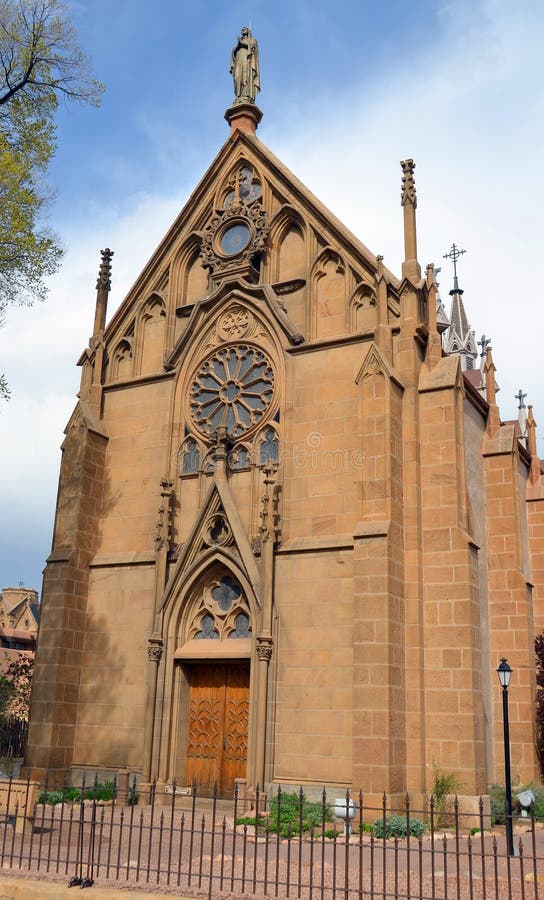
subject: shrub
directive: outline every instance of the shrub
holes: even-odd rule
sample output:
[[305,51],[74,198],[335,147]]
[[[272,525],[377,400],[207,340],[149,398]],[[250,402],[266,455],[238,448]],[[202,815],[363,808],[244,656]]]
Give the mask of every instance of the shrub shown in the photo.
[[[512,810],[513,816],[520,816],[523,809],[516,796],[526,790],[532,790],[535,798],[533,806],[533,814],[537,820],[544,820],[544,785],[532,782],[523,786],[512,788]],[[490,786],[489,790],[491,811],[491,825],[501,825],[505,824],[505,813],[506,791],[504,786],[495,784]]]
[[245,816],[236,818],[235,825],[244,825],[253,826],[257,825],[263,828],[267,824],[265,818],[259,818],[258,821],[255,817],[249,816]]
[[117,791],[115,782],[95,783],[83,791],[82,787],[66,786],[59,790],[47,791],[43,791],[39,796],[38,803],[53,805],[64,802],[71,803],[77,803],[86,800],[105,801],[115,799]]
[[307,801],[302,791],[297,793],[279,792],[277,796],[272,799],[270,805],[270,816],[268,830],[283,837],[288,837],[322,826],[324,822],[333,822],[333,816],[329,805],[325,804]]
[[38,802],[40,804],[44,804],[55,805],[64,802],[64,795],[63,791],[51,791],[45,792],[46,791],[39,793]]
[[544,818],[544,788],[542,784],[531,782],[521,787],[512,788],[512,803],[514,815],[520,815],[523,809],[516,796],[524,791],[531,790],[534,796],[533,811],[535,818],[539,820]]
[[492,825],[501,825],[505,824],[505,800],[506,792],[505,787],[495,784],[489,787],[491,822]]
[[[385,820],[385,832],[384,829],[384,819],[380,818],[375,821],[373,827],[373,833],[376,838],[391,838],[393,837],[406,838],[407,834],[408,822],[407,817],[395,814],[389,814]],[[414,837],[418,838],[426,831],[426,824],[417,818],[410,818],[410,835]]]

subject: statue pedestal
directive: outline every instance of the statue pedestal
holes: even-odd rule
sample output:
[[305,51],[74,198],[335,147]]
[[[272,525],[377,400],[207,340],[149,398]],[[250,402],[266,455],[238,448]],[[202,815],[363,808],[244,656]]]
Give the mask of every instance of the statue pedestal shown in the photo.
[[254,134],[262,118],[263,113],[255,103],[250,101],[237,101],[225,111],[225,118],[231,127],[231,134],[237,129],[245,133]]

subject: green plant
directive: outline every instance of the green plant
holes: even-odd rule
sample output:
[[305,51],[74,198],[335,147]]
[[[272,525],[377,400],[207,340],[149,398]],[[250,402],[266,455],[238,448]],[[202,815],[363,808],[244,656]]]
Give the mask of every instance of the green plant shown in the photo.
[[329,828],[331,829],[326,829],[323,833],[323,837],[331,839],[334,839],[339,833],[337,829],[335,828]]
[[441,827],[451,823],[454,803],[453,804],[452,795],[457,794],[462,786],[462,782],[454,772],[449,772],[439,767],[433,761],[433,771],[434,775],[432,792],[434,809],[436,816],[436,826]]
[[39,804],[46,804],[53,805],[64,802],[64,795],[63,791],[44,791],[39,794],[38,801]]
[[505,800],[506,792],[505,787],[495,784],[489,787],[491,821],[491,825],[501,825],[505,824]]
[[[383,817],[376,820],[372,828],[375,838],[389,838],[393,837],[406,838],[408,830],[408,817],[395,814],[389,814],[385,820],[385,830]],[[426,831],[426,824],[417,818],[410,818],[409,822],[410,830],[410,835],[414,837],[419,837]]]
[[105,801],[114,799],[117,794],[116,782],[110,781],[103,783],[99,783],[93,784],[86,788],[84,794],[84,799],[99,800]]
[[252,816],[244,816],[236,818],[235,823],[237,825],[249,825],[253,826],[258,825],[259,827],[263,827],[267,825],[266,819],[262,818],[257,819]]
[[532,807],[532,813],[536,819],[540,820],[544,819],[544,787],[541,783],[531,782],[520,787],[513,788],[512,793],[513,814],[520,815],[523,808],[517,799],[517,795],[527,790],[531,790],[534,796],[534,801]]
[[77,803],[86,800],[104,801],[116,799],[116,786],[115,782],[107,782],[105,783],[96,783],[86,788],[71,786],[65,786],[61,789],[50,791],[42,791],[39,797],[38,803],[53,805],[64,802],[69,803]]
[[359,831],[363,833],[372,833],[373,829],[373,826],[369,823],[361,823],[359,826]]
[[319,828],[325,822],[333,822],[333,817],[330,807],[326,804],[307,801],[302,791],[298,793],[278,792],[278,795],[271,800],[268,830],[283,837],[287,837],[308,831],[312,828]]
[[433,763],[433,770],[434,774],[432,794],[434,798],[434,806],[436,811],[442,811],[448,803],[448,796],[458,793],[462,786],[462,782],[455,773],[444,770]]

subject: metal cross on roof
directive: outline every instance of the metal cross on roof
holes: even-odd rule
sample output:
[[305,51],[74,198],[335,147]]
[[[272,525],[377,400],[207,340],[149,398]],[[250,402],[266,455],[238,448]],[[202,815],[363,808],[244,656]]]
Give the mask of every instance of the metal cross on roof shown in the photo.
[[489,346],[491,342],[491,339],[487,337],[484,332],[481,337],[477,344],[482,347],[480,356],[481,354],[482,358],[486,353],[486,351]]
[[460,249],[454,242],[448,253],[443,254],[443,258],[448,258],[453,261],[454,273],[454,282],[453,289],[450,293],[450,295],[463,293],[463,291],[459,289],[457,274],[457,261],[460,257],[460,256],[466,252],[464,249]]
[[518,392],[515,396],[513,397],[519,401],[518,409],[526,408],[525,407],[524,400],[527,396],[527,393],[523,393],[521,387]]
[[454,269],[454,278],[457,279],[457,274],[456,265],[457,261],[461,255],[465,253],[466,251],[457,247],[457,246],[454,242],[451,248],[448,253],[443,254],[443,258],[449,258],[453,261]]

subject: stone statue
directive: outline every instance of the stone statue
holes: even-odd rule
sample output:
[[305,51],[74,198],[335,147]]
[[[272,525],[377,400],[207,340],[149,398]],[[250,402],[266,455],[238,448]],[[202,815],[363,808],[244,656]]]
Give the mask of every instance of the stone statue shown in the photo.
[[230,72],[233,76],[235,96],[235,102],[249,101],[254,102],[257,94],[260,90],[259,62],[257,41],[253,37],[249,28],[243,26],[236,45],[232,51]]

